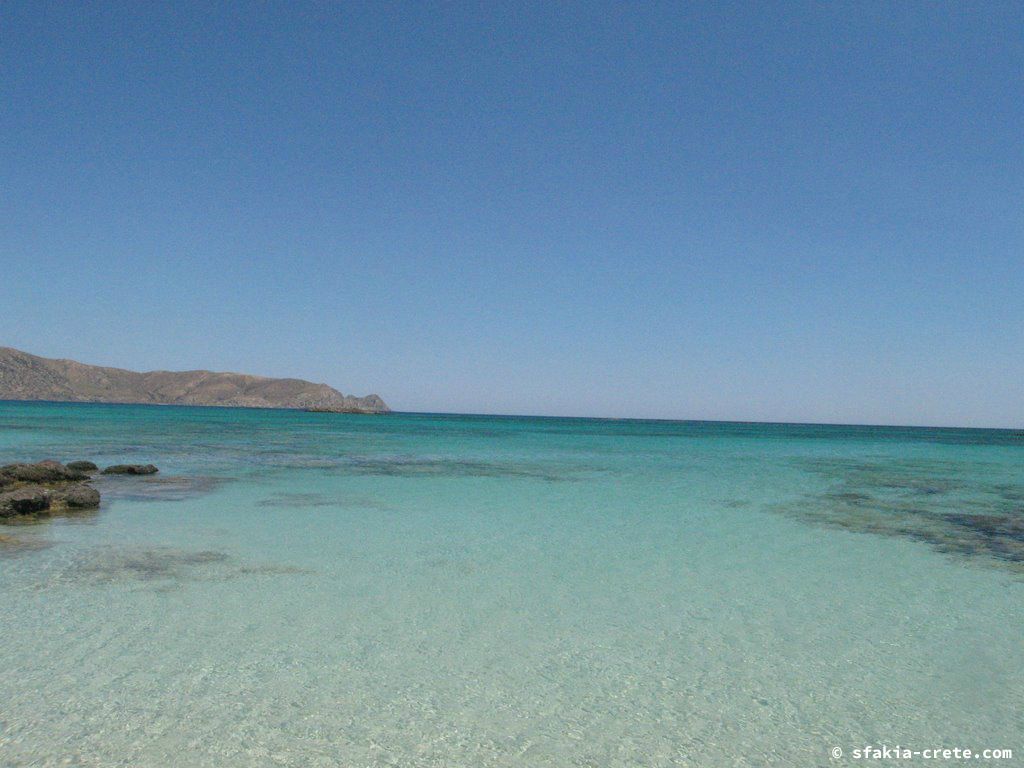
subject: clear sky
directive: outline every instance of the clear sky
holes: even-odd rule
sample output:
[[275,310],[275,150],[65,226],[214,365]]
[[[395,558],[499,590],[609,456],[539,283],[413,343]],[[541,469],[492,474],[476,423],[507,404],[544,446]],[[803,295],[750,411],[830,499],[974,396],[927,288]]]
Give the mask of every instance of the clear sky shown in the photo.
[[1024,426],[1024,2],[688,3],[54,3],[5,1],[0,7],[0,341],[34,353],[139,369],[207,368],[310,378],[358,394],[374,391],[400,410],[886,423]]

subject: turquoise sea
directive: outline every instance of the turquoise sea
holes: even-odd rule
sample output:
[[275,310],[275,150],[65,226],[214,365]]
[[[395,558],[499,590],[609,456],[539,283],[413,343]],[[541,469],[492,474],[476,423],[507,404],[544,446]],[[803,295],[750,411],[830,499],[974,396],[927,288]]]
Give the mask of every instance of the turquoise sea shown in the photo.
[[0,529],[10,539],[0,548],[0,766],[474,766],[801,766],[857,764],[850,756],[857,746],[1009,748],[1024,756],[1024,434],[1004,431],[422,415],[375,417],[257,410],[0,402],[0,463],[45,459],[157,463],[155,478],[100,478],[103,505],[98,512]]

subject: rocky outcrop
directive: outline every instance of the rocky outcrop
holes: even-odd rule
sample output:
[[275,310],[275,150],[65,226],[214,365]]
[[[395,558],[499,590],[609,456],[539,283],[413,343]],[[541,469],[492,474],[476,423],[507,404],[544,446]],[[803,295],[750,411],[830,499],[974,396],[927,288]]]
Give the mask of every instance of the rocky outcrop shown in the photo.
[[108,475],[112,474],[131,475],[148,475],[155,474],[159,471],[157,467],[151,464],[143,465],[133,464],[135,465],[126,465],[122,464],[110,466],[102,470],[101,474]]
[[0,467],[0,475],[8,481],[39,483],[49,483],[86,480],[89,475],[83,472],[74,470],[55,461],[47,460],[32,464],[18,463]]
[[66,467],[70,470],[87,473],[91,473],[98,470],[98,466],[94,463],[90,461],[80,460],[82,461],[73,461],[66,464]]
[[86,509],[97,508],[100,503],[100,493],[94,488],[85,484],[74,484],[54,493],[55,501],[62,503],[71,509]]
[[[100,493],[88,484],[89,475],[85,472],[52,460],[33,463],[16,463],[0,467],[0,521],[16,521],[31,518],[46,517],[53,513],[84,510],[97,508],[100,503]],[[96,466],[90,462],[72,462],[80,467],[87,465]]]
[[278,379],[234,373],[224,373],[201,370],[178,372],[159,371],[140,373],[121,369],[93,366],[72,361],[43,358],[10,348],[0,347],[0,400],[34,400],[273,408],[324,409],[358,413],[387,413],[389,409],[382,399],[375,395],[360,397],[345,395],[325,384],[318,384],[298,379]]
[[320,406],[308,407],[303,410],[311,412],[334,413],[387,413],[390,409],[378,395],[370,395],[362,398],[356,398],[357,402],[334,406]]
[[51,505],[51,492],[40,485],[27,485],[8,491],[0,492],[0,518],[31,515],[48,512]]

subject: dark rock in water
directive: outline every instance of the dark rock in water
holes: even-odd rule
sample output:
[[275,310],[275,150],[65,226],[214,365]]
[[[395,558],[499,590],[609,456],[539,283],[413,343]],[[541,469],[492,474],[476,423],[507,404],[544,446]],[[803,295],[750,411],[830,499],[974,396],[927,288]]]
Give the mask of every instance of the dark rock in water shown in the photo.
[[[0,519],[22,518],[31,516],[44,517],[69,510],[88,509],[99,507],[100,493],[83,482],[89,480],[89,475],[82,471],[67,467],[51,459],[37,463],[21,463],[6,465],[0,469]],[[23,522],[16,519],[10,522]]]
[[155,465],[149,464],[143,465],[134,464],[130,465],[116,465],[110,466],[104,469],[101,474],[107,475],[112,474],[137,475],[148,475],[157,473],[159,470]]
[[48,513],[51,502],[51,492],[41,486],[35,485],[28,485],[17,489],[0,493],[0,517],[9,517],[44,513]]
[[0,468],[0,473],[16,481],[38,483],[73,481],[87,479],[88,475],[80,471],[73,470],[53,460],[47,460],[32,464],[23,463],[7,465]]
[[53,502],[61,503],[72,509],[90,509],[98,507],[100,503],[100,494],[96,489],[84,484],[74,484],[53,493]]
[[97,471],[98,467],[95,463],[85,460],[69,462],[66,466],[69,470],[88,473]]

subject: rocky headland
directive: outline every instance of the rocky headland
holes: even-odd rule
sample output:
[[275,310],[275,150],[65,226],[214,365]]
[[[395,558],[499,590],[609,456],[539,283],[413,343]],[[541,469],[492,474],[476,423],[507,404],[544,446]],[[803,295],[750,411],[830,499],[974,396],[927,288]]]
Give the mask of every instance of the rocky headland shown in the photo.
[[74,361],[44,358],[7,347],[0,347],[0,400],[23,400],[269,408],[289,408],[344,413],[382,414],[391,410],[380,397],[372,394],[364,397],[346,395],[327,385],[291,378],[284,379],[201,370],[173,372],[168,371],[137,372],[121,369],[88,365]]

